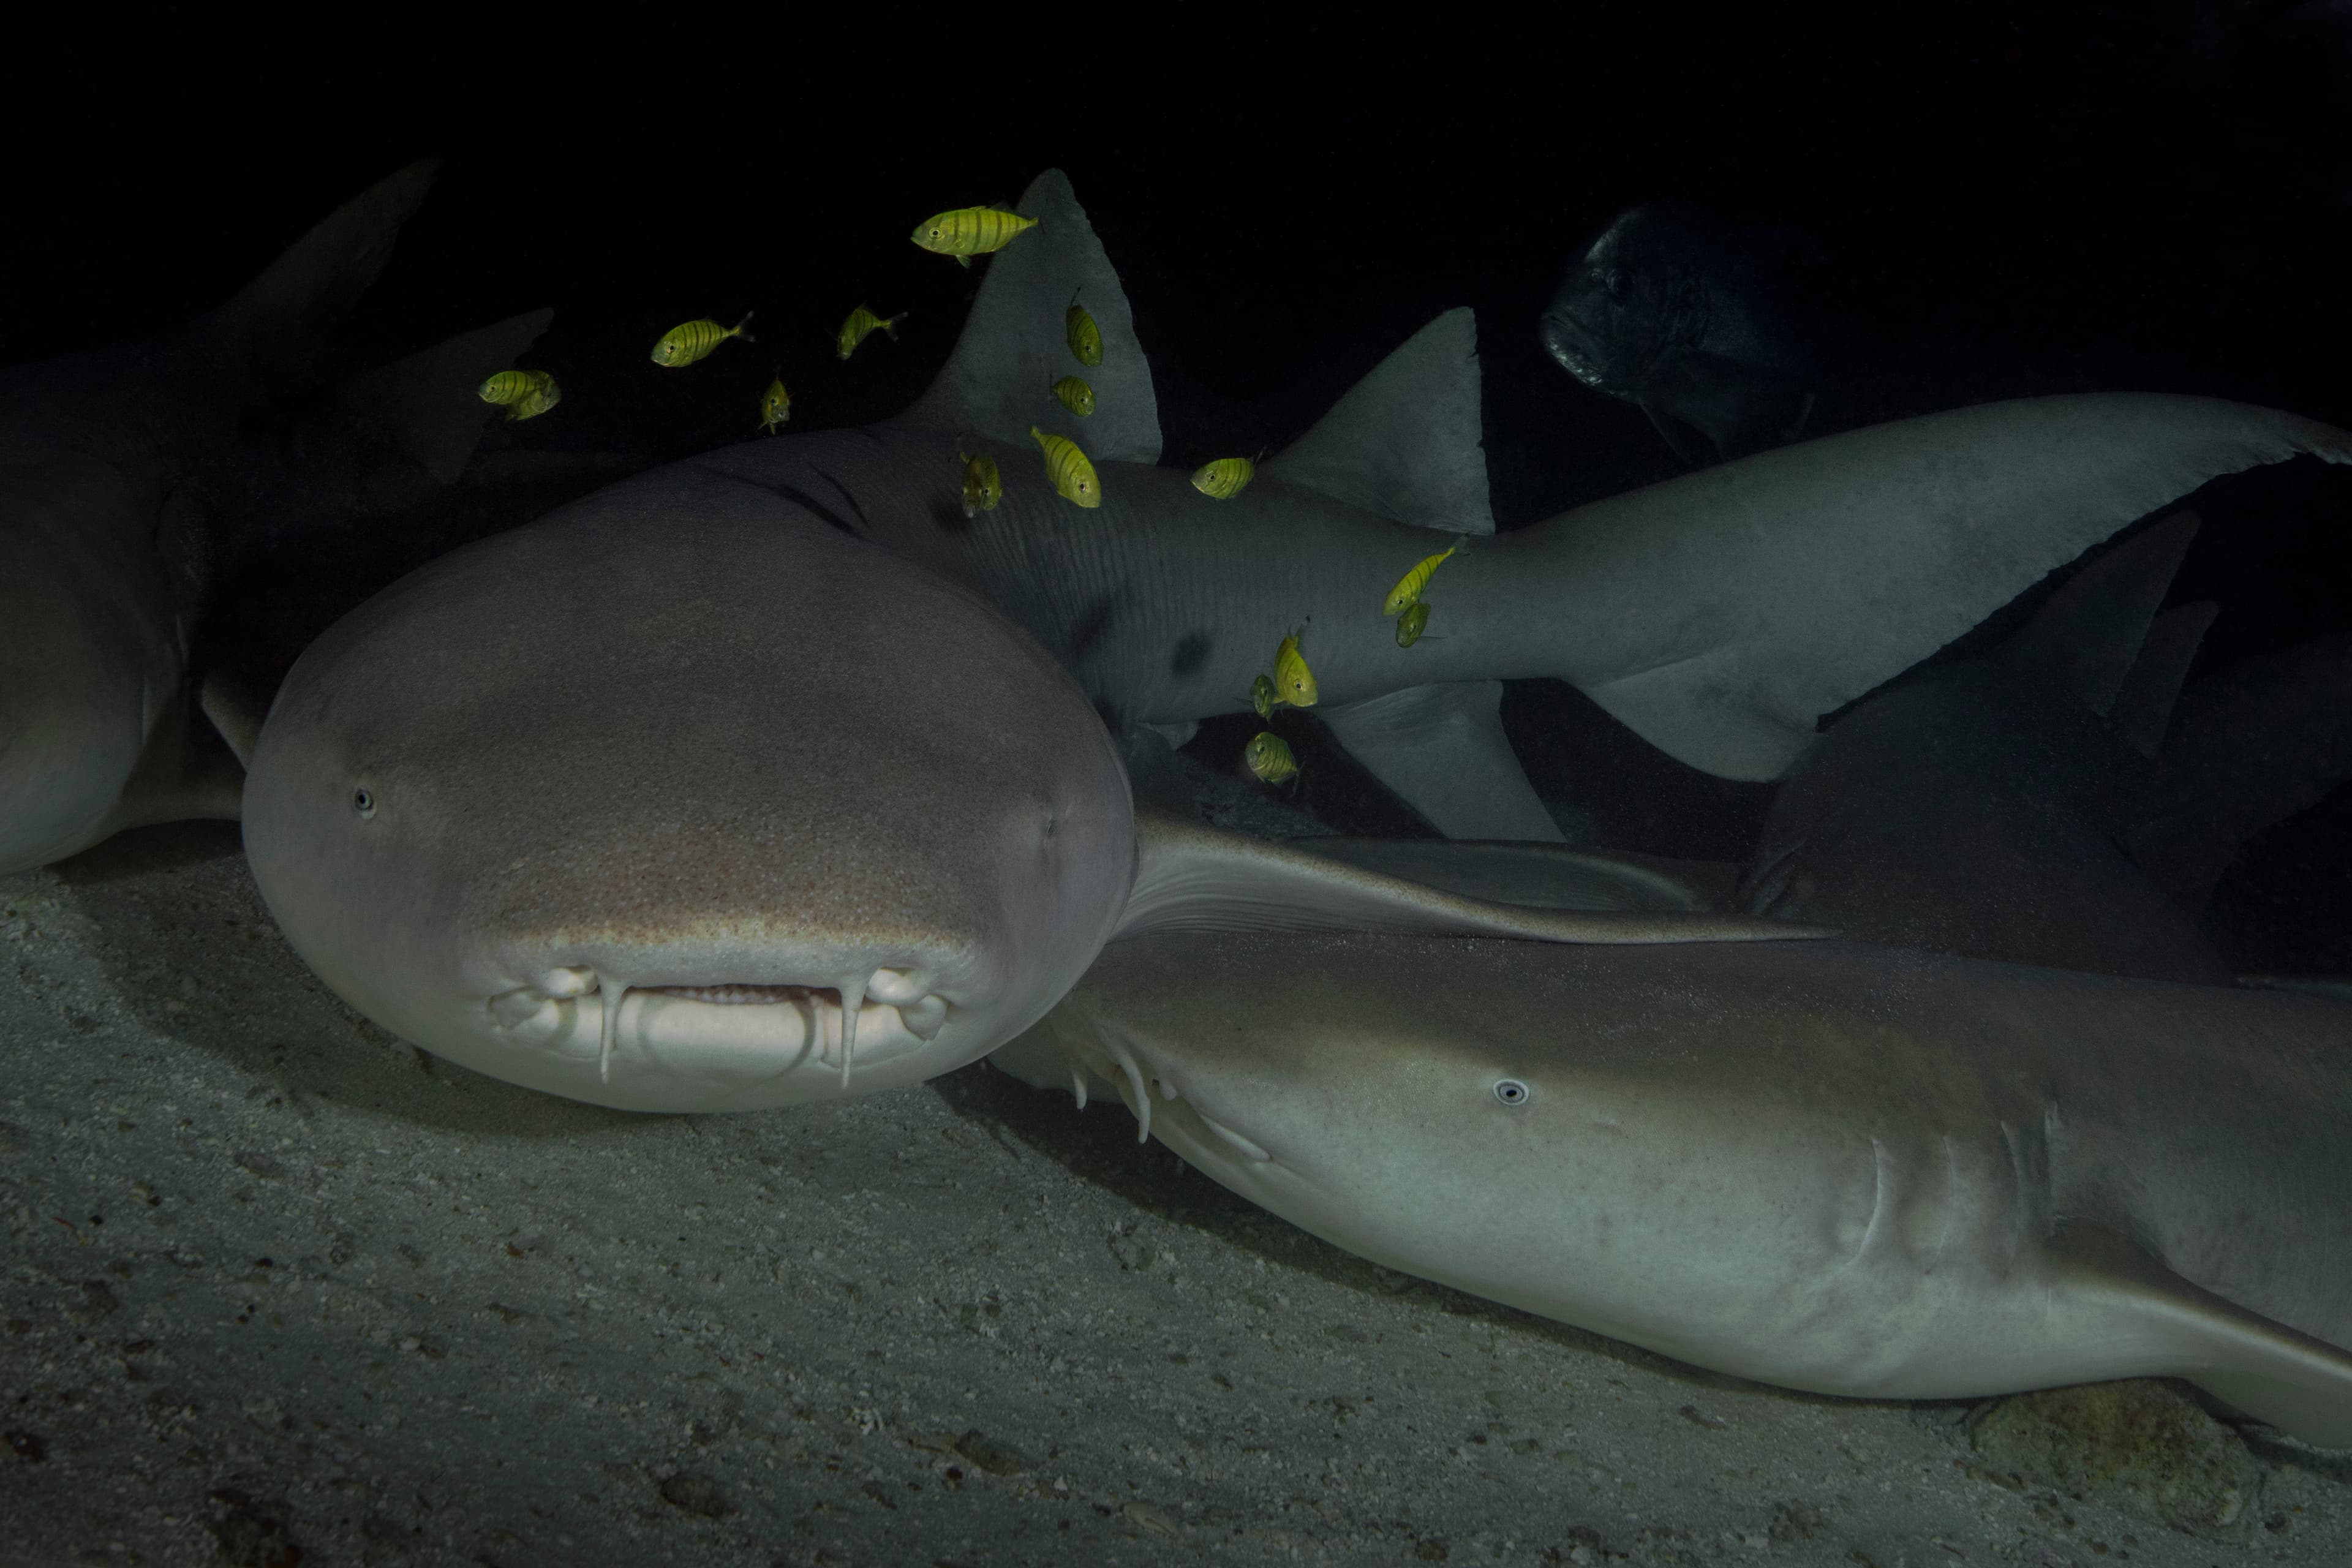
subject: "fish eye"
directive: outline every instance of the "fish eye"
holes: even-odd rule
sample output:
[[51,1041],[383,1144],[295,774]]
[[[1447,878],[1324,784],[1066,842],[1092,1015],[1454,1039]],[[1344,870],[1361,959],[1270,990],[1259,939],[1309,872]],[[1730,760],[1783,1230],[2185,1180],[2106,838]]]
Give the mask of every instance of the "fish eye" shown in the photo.
[[357,816],[362,819],[372,818],[376,809],[375,798],[370,790],[362,787],[355,790],[352,798],[352,806]]
[[1493,1091],[1496,1099],[1506,1106],[1517,1107],[1527,1103],[1530,1097],[1531,1092],[1528,1086],[1520,1080],[1507,1079],[1496,1082]]

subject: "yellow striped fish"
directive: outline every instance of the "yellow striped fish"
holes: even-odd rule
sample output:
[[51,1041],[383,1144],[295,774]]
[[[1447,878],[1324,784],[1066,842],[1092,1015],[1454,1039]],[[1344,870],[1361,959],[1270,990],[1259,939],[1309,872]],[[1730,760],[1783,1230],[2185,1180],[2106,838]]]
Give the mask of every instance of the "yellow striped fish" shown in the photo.
[[1402,577],[1391,591],[1384,604],[1383,615],[1395,616],[1417,601],[1432,576],[1441,564],[1459,549],[1457,544],[1440,553],[1424,558]]
[[508,419],[514,421],[527,420],[546,413],[558,405],[562,395],[553,376],[543,371],[523,372],[529,380],[529,385],[521,396],[509,405]]
[[1051,391],[1057,400],[1073,414],[1082,417],[1092,416],[1096,407],[1095,394],[1089,384],[1080,377],[1072,375],[1060,378],[1052,384]]
[[976,206],[939,213],[916,227],[910,237],[917,246],[930,252],[955,257],[961,266],[970,268],[971,255],[997,252],[1027,229],[1035,226],[1036,221],[996,207]]
[[838,358],[847,361],[856,349],[876,330],[881,330],[895,342],[895,325],[908,318],[906,312],[886,319],[878,317],[863,303],[849,314],[838,332],[836,344]]
[[1270,721],[1272,709],[1281,701],[1271,678],[1262,673],[1254,678],[1252,690],[1252,705],[1262,721]]
[[1395,632],[1395,640],[1400,647],[1410,647],[1419,640],[1428,621],[1431,606],[1424,601],[1417,601],[1406,608],[1399,619]]
[[962,504],[964,515],[969,519],[982,511],[995,510],[1003,499],[1003,484],[999,467],[994,458],[985,454],[967,456],[959,450],[958,456],[964,465],[962,479]]
[[1104,354],[1103,341],[1098,328],[1089,312],[1077,303],[1075,297],[1066,314],[1066,336],[1069,349],[1079,363],[1090,368],[1102,365]]
[[1315,679],[1299,647],[1298,634],[1294,633],[1282,640],[1276,658],[1274,679],[1277,693],[1282,700],[1301,708],[1315,705],[1319,698]]
[[1192,487],[1213,499],[1224,500],[1237,496],[1254,479],[1255,466],[1252,459],[1241,458],[1228,458],[1213,460],[1194,471],[1191,478]]
[[1245,745],[1244,759],[1251,773],[1264,783],[1277,784],[1297,775],[1299,770],[1295,754],[1283,740],[1269,731],[1261,731]]
[[656,364],[673,368],[681,367],[705,358],[728,338],[740,337],[747,342],[753,341],[744,329],[752,314],[749,311],[732,329],[720,326],[716,321],[707,318],[688,321],[671,329],[658,340],[650,355]]
[[1034,425],[1030,432],[1044,450],[1047,470],[1058,494],[1082,507],[1094,508],[1100,505],[1099,481],[1093,465],[1077,445],[1063,437],[1045,433]]
[[532,390],[531,373],[519,369],[509,369],[498,373],[487,379],[478,389],[478,395],[483,402],[498,406],[508,407],[522,400]]
[[760,398],[761,427],[772,436],[780,425],[789,421],[791,411],[791,397],[778,372]]

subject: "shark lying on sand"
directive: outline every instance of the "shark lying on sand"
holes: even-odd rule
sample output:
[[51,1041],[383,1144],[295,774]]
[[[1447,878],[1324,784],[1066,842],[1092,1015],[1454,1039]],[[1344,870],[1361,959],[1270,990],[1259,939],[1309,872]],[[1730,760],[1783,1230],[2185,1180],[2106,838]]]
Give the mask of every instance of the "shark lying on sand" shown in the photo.
[[[1024,201],[1042,223],[993,260],[963,336],[933,389],[897,425],[772,440],[651,472],[443,559],[374,598],[326,634],[290,672],[260,737],[245,797],[247,848],[259,887],[294,946],[346,999],[406,1038],[502,1078],[607,1103],[652,1110],[745,1109],[910,1082],[982,1056],[1041,1016],[1108,940],[1221,908],[1265,924],[1484,931],[1602,941],[1790,931],[1664,907],[1594,919],[1445,903],[1427,889],[1303,855],[1196,836],[1166,856],[1136,832],[1115,742],[1100,721],[1171,722],[1239,705],[1278,638],[1299,623],[1343,741],[1401,777],[1523,828],[1494,837],[1557,837],[1492,721],[1496,676],[1566,672],[1638,722],[1727,768],[1780,769],[1821,710],[1889,676],[2061,559],[2157,500],[2228,468],[2340,445],[2335,432],[2282,415],[2191,399],[2074,399],[1966,414],[1753,458],[1474,547],[1445,570],[1461,631],[1417,665],[1378,612],[1389,585],[1442,536],[1395,516],[1487,530],[1468,315],[1449,315],[1402,349],[1236,500],[1216,502],[1161,468],[1150,379],[1118,282],[1061,175],[1047,174]],[[1104,504],[1081,510],[1046,490],[1027,437],[1073,289],[1082,289],[1106,342],[1093,418],[1059,422],[1096,453]],[[974,521],[962,512],[958,439],[999,450],[1005,500]]]
[[456,478],[488,413],[472,389],[526,349],[550,320],[541,310],[472,332],[333,387],[319,376],[336,321],[382,270],[398,230],[429,189],[433,167],[419,163],[395,174],[329,216],[221,309],[168,342],[92,353],[0,371],[0,873],[60,859],[132,825],[184,817],[236,817],[241,774],[233,750],[248,744],[259,717],[222,684],[200,694],[190,672],[190,638],[222,571],[262,535],[288,531],[308,514],[387,510]]
[[1339,1246],[1380,1263],[1713,1368],[1797,1389],[1864,1397],[1954,1398],[2138,1375],[2185,1376],[2246,1412],[2322,1446],[2352,1443],[2352,1007],[2299,997],[2067,973],[1842,942],[1615,947],[1383,936],[1181,934],[1114,943],[1039,1027],[992,1059],[1038,1087],[1109,1081],[1150,1134],[1225,1186]]
[[244,804],[247,853],[263,895],[297,951],[336,991],[390,1029],[461,1064],[537,1089],[635,1110],[745,1110],[908,1084],[972,1060],[1023,1030],[1063,994],[1113,935],[1159,929],[1360,929],[1471,932],[1603,942],[1804,935],[1780,923],[1679,911],[1594,917],[1506,909],[1190,825],[1136,820],[1113,742],[1069,675],[996,612],[952,583],[810,518],[780,521],[761,493],[711,478],[691,509],[599,500],[451,554],[368,602],[307,651],[279,692],[254,755]]

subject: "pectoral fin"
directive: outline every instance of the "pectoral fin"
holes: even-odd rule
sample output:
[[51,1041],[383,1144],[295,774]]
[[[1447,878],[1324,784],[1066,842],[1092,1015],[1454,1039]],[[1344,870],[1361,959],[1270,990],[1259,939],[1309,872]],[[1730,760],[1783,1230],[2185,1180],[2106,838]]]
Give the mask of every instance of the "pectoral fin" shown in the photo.
[[1499,711],[1501,680],[1412,686],[1360,702],[1318,710],[1336,738],[1365,767],[1449,837],[1560,842],[1565,837],[1533,789],[1502,727]]
[[2352,1447],[2352,1353],[2245,1309],[2177,1275],[2116,1232],[2094,1225],[2069,1225],[2053,1245],[2067,1288],[2105,1298],[2150,1335],[2179,1347],[2173,1374],[2186,1377],[2226,1403],[2304,1441],[2326,1447]]
[[1714,912],[1728,909],[1740,869],[1738,866],[1575,849],[1554,843],[1328,837],[1295,839],[1294,847],[1320,857],[1467,898],[1527,908],[1597,912]]
[[1281,845],[1226,833],[1168,816],[1137,814],[1138,863],[1134,886],[1113,941],[1169,931],[1368,931],[1611,944],[1800,939],[1831,934],[1819,929],[1724,914],[1648,908],[1636,912],[1570,911],[1501,903],[1461,895]]

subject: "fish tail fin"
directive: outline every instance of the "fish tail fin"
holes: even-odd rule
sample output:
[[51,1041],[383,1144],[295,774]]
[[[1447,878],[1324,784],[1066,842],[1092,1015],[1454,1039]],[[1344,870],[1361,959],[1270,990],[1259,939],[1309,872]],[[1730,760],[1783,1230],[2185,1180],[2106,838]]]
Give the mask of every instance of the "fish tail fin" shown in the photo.
[[890,339],[895,342],[897,325],[907,319],[908,312],[901,312],[897,315],[884,320],[879,323],[880,327]]
[[729,335],[738,337],[748,343],[757,341],[745,330],[755,312],[748,310],[730,331]]

